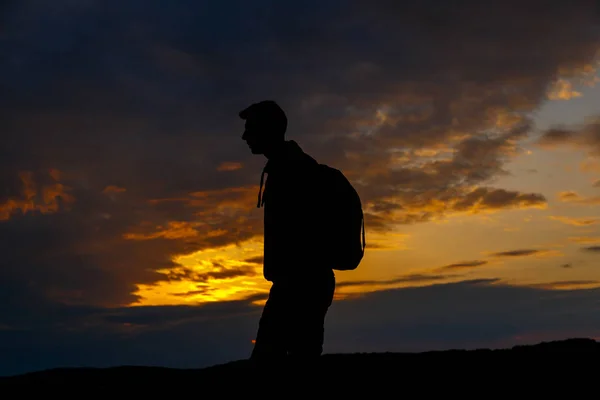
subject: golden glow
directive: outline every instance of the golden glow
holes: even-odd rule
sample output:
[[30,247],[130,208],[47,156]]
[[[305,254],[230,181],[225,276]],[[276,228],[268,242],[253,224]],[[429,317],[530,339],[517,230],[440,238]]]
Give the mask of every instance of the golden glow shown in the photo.
[[365,237],[367,244],[368,251],[382,251],[399,250],[407,248],[406,246],[406,242],[409,237],[409,235],[405,233],[395,232],[372,232]]
[[569,100],[573,98],[580,97],[582,96],[582,92],[575,91],[571,82],[565,79],[558,79],[551,87],[548,93],[548,98],[552,100]]
[[198,236],[198,232],[195,228],[198,226],[204,224],[181,221],[171,221],[165,226],[160,225],[156,227],[157,231],[150,234],[145,234],[127,233],[122,236],[126,239],[133,240],[146,240],[159,238],[174,239],[178,239],[189,238]]
[[[204,250],[190,254],[177,256],[172,260],[180,266],[173,269],[158,270],[166,279],[151,285],[138,285],[135,294],[142,298],[133,305],[162,305],[195,304],[206,302],[233,300],[240,300],[256,294],[267,293],[270,287],[270,283],[264,280],[262,273],[262,265],[247,260],[262,256],[262,241],[253,240],[242,243],[238,246],[232,245]],[[260,300],[255,303],[260,304]]]
[[225,162],[221,164],[220,164],[218,168],[216,169],[219,171],[233,171],[241,169],[243,166],[241,163],[237,162]]

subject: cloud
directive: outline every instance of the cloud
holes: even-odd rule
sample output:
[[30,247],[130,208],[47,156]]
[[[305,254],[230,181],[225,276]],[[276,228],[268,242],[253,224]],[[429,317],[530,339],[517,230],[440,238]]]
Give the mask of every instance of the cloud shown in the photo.
[[531,287],[535,287],[545,289],[557,289],[562,290],[566,289],[591,288],[589,287],[595,288],[600,287],[600,281],[594,280],[573,280],[569,281],[557,281],[545,283],[531,285]]
[[566,129],[568,128],[553,127],[544,132],[540,138],[538,143],[543,146],[550,147],[558,145],[565,143],[571,139],[575,134],[572,130]]
[[589,118],[587,122],[581,126],[569,127],[554,127],[546,130],[538,140],[538,144],[547,148],[552,148],[567,145],[586,150],[590,156],[596,157],[600,155],[600,116]]
[[519,250],[514,250],[492,253],[491,252],[491,256],[496,257],[519,257],[526,256],[539,255],[547,252],[545,251],[547,250],[527,249],[517,249]]
[[578,218],[563,216],[550,216],[549,218],[553,220],[559,221],[565,224],[576,226],[587,226],[594,225],[600,222],[600,218],[590,217]]
[[563,79],[559,79],[553,83],[550,89],[548,94],[548,98],[552,100],[569,100],[573,98],[581,97],[582,93],[577,91],[573,89],[573,84],[567,80]]
[[593,187],[600,188],[600,180],[598,180],[593,183]]
[[8,196],[0,205],[0,221],[9,219],[17,213],[23,214],[32,213],[40,213],[44,214],[57,212],[61,209],[67,209],[76,200],[69,192],[69,188],[59,182],[60,178],[60,171],[54,170],[50,170],[47,176],[41,177],[50,182],[37,183],[34,177],[34,173],[29,171],[20,172],[18,176],[22,186],[20,192],[14,196]]
[[422,274],[410,274],[387,280],[372,280],[350,281],[340,282],[336,284],[336,288],[340,288],[362,286],[376,286],[380,288],[382,287],[394,285],[401,283],[430,283],[455,277],[458,275],[444,275]]
[[560,192],[558,196],[560,201],[568,203],[571,203],[583,205],[600,205],[600,196],[588,197],[584,197],[573,191],[564,191]]
[[600,246],[591,246],[589,247],[585,247],[584,250],[590,252],[595,252],[593,253],[600,252]]
[[252,266],[241,266],[232,268],[228,268],[221,265],[214,265],[211,271],[202,273],[199,273],[193,269],[184,267],[177,268],[169,270],[167,274],[167,280],[184,280],[190,282],[205,282],[211,279],[224,279],[242,276],[251,276],[256,275],[256,269]]
[[218,171],[234,171],[243,168],[242,164],[238,162],[222,162],[217,168]]
[[472,261],[468,261],[457,263],[447,265],[440,268],[441,269],[466,269],[473,268],[481,266],[488,264],[488,261],[482,260],[476,260]]
[[113,194],[125,192],[126,190],[127,189],[123,188],[113,185],[108,185],[110,186],[105,187],[103,191],[103,193],[108,194]]
[[548,202],[543,195],[532,193],[527,193],[482,187],[471,190],[454,188],[446,190],[441,189],[422,192],[407,185],[407,189],[403,192],[385,198],[384,203],[372,206],[367,203],[367,213],[366,220],[370,222],[369,227],[376,230],[386,230],[391,222],[398,224],[409,224],[420,223],[441,218],[446,215],[455,214],[474,214],[494,212],[509,209],[538,208],[545,208]]
[[600,243],[600,237],[580,236],[576,237],[569,237],[569,240],[576,243],[591,244]]
[[254,257],[247,259],[244,260],[245,262],[254,264],[258,264],[262,265],[264,261],[264,257],[262,256],[256,256],[258,257]]

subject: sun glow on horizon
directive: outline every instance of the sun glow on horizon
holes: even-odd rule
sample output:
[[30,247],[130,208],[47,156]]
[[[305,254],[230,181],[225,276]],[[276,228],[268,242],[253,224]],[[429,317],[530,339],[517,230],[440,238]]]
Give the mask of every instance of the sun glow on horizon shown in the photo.
[[268,292],[269,285],[262,276],[262,263],[259,259],[262,255],[262,241],[252,239],[242,243],[207,249],[189,254],[180,255],[173,258],[178,267],[156,271],[164,275],[164,279],[151,285],[143,284],[137,284],[137,290],[134,294],[141,298],[131,306],[198,304],[219,301],[243,300],[253,295]]

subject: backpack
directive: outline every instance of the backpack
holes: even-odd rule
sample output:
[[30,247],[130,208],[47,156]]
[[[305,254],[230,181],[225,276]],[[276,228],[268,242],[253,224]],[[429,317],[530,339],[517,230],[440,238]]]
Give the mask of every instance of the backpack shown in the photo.
[[360,197],[355,189],[343,173],[339,170],[324,164],[318,164],[317,174],[319,182],[320,197],[319,206],[321,207],[320,218],[318,225],[324,240],[323,247],[324,255],[331,264],[333,270],[353,270],[357,268],[363,258],[366,245],[363,210]]

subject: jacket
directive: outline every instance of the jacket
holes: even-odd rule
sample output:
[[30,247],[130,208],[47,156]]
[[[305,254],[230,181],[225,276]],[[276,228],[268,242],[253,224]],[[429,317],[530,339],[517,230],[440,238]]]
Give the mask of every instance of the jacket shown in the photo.
[[[313,191],[318,164],[314,158],[305,153],[295,141],[286,141],[281,152],[276,159],[270,158],[262,172],[258,198],[258,207],[264,207],[264,251],[263,272],[265,279],[273,282],[318,274],[328,269],[319,263],[319,245],[323,244],[323,238],[318,236],[319,231],[314,229],[316,220],[320,219],[317,197]],[[266,173],[267,179],[263,181]]]

